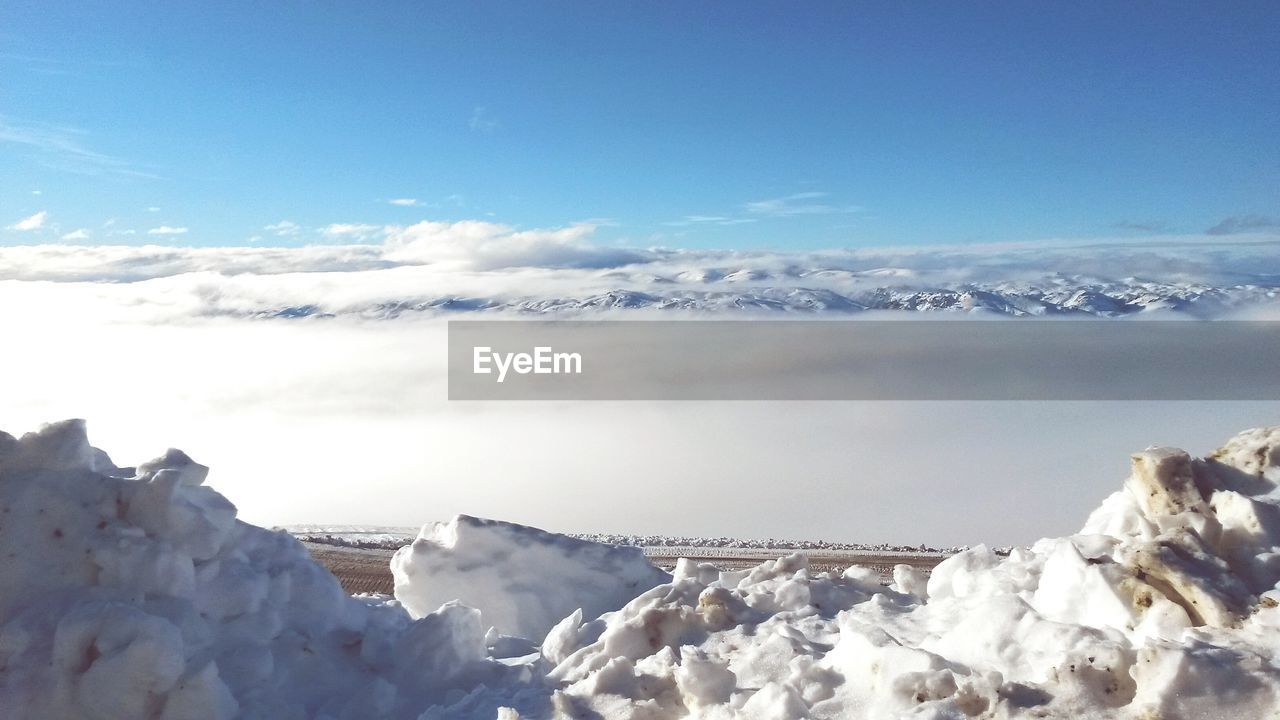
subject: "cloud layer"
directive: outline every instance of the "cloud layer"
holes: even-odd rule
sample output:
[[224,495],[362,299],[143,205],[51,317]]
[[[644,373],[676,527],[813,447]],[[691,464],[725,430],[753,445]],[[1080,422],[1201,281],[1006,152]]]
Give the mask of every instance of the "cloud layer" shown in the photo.
[[[561,227],[524,229],[487,221],[423,222],[405,226],[344,223],[328,225],[322,232],[335,244],[280,247],[75,246],[44,244],[0,248],[0,280],[137,281],[194,272],[270,275],[300,272],[343,272],[426,266],[464,278],[487,273],[495,282],[504,275],[560,270],[563,277],[589,280],[608,270],[652,282],[773,280],[778,283],[823,270],[830,277],[868,277],[885,284],[928,284],[1005,281],[1056,275],[1118,280],[1128,277],[1182,283],[1273,283],[1280,274],[1280,232],[1244,232],[1246,227],[1263,227],[1261,218],[1234,219],[1232,234],[1170,235],[1109,240],[1052,240],[1018,243],[887,247],[794,252],[620,247],[595,242],[596,220]],[[296,222],[284,220],[264,227],[265,233],[290,238],[304,230]],[[30,230],[47,227],[47,213],[42,211],[14,222],[11,229]],[[187,234],[188,228],[163,225],[145,231],[160,237]],[[686,221],[717,223],[731,218],[693,215]],[[65,240],[85,239],[89,232],[83,228],[66,233]]]
[[[0,248],[0,299],[43,312],[73,300],[80,307],[115,308],[114,312],[173,319],[219,317],[398,317],[407,313],[431,315],[471,310],[569,314],[618,310],[846,313],[872,309],[913,310],[978,310],[1006,314],[1090,314],[1112,316],[1157,310],[1206,318],[1275,311],[1280,297],[1280,236],[1258,235],[1160,237],[1103,243],[1062,241],[996,245],[783,252],[610,247],[593,242],[593,224],[527,230],[478,220],[385,227],[350,225],[334,227],[335,244],[284,248],[260,246],[215,248],[49,244]],[[61,289],[25,281],[53,281],[68,287]],[[367,235],[378,242],[353,243],[354,237]],[[271,227],[288,230],[292,223],[282,222]]]

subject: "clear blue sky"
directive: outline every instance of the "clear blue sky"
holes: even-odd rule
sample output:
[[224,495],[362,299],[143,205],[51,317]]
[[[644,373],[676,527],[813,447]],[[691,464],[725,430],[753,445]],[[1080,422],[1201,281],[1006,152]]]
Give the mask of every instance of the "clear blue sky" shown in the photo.
[[[160,241],[203,245],[319,242],[316,229],[336,223],[377,225],[472,218],[535,228],[606,217],[602,241],[698,247],[820,247],[1201,232],[1235,216],[1236,228],[1269,225],[1280,212],[1280,3],[664,2],[338,2],[74,3],[0,0],[0,228],[0,244],[50,241],[83,227],[90,243]],[[263,229],[284,219],[303,228],[285,236]],[[42,224],[24,232],[13,225],[42,210]],[[181,235],[145,235],[161,226],[189,229]]]

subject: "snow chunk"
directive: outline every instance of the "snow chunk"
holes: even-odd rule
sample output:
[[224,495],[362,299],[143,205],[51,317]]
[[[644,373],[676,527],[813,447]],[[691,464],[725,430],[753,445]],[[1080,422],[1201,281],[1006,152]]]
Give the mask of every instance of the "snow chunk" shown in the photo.
[[612,546],[571,538],[520,525],[459,515],[449,522],[426,524],[413,544],[398,551],[390,564],[395,578],[395,596],[414,617],[421,617],[453,599],[480,610],[484,623],[502,633],[541,641],[555,625],[577,610],[590,619],[616,609],[649,588],[669,581],[671,577],[649,563],[638,548]]

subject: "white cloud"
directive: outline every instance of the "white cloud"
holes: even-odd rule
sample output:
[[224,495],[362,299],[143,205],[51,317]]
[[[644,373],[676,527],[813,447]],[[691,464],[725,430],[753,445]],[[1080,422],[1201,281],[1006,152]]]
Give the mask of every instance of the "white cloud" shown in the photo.
[[33,190],[32,189],[31,194],[36,196],[40,196],[44,193],[40,190]]
[[288,220],[281,220],[280,222],[269,225],[263,227],[263,230],[270,232],[278,236],[296,236],[303,229],[297,224]]
[[389,204],[397,206],[410,207],[415,207],[421,204],[419,200],[415,198],[396,198],[388,201]]
[[164,236],[180,235],[188,233],[189,229],[186,227],[175,227],[164,225],[158,227],[152,228],[147,231],[147,235]]
[[80,228],[61,236],[61,240],[84,240],[89,238],[90,234],[88,230],[84,228]]
[[22,231],[32,231],[41,229],[44,225],[48,215],[47,211],[42,210],[32,215],[18,221],[7,227],[11,230]]
[[811,191],[775,198],[744,203],[743,209],[750,214],[772,217],[785,217],[805,215],[839,214],[861,212],[863,207],[851,205],[834,205],[821,201],[828,193]]
[[384,230],[382,226],[370,224],[352,223],[334,223],[325,227],[322,231],[326,236],[337,239],[341,239],[363,241],[371,238]]
[[479,132],[491,132],[499,128],[501,125],[497,118],[492,115],[485,106],[478,106],[474,108],[469,121],[469,126],[472,131]]
[[156,206],[146,207],[146,211],[150,213],[157,213],[161,211],[161,208]]
[[631,250],[599,247],[588,240],[597,227],[590,224],[578,224],[556,229],[518,230],[510,226],[489,222],[472,220],[451,223],[425,221],[407,227],[389,229],[387,240],[387,258],[417,262],[455,262],[481,270],[518,267],[575,268],[595,268],[612,267],[646,260],[643,256]]

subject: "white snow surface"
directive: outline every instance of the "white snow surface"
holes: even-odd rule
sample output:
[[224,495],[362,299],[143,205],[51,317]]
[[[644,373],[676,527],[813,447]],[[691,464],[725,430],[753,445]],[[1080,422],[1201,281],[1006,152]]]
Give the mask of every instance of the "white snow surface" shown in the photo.
[[480,610],[483,621],[502,634],[541,640],[560,620],[579,609],[589,618],[618,609],[645,590],[669,582],[671,577],[647,562],[642,549],[588,542],[515,524],[460,515],[447,523],[432,523],[423,527],[415,542],[399,549],[391,561],[396,597],[415,618],[427,615],[446,602],[456,600]]
[[[238,522],[233,505],[203,483],[207,470],[176,450],[135,469],[120,469],[87,443],[82,423],[68,420],[16,439],[0,433],[0,708],[6,718],[649,718],[797,719],[802,718],[1264,718],[1280,714],[1280,491],[1280,427],[1246,431],[1208,458],[1194,459],[1178,449],[1152,448],[1134,455],[1132,474],[1071,537],[1046,539],[1003,558],[981,545],[946,560],[927,578],[901,565],[887,588],[873,571],[853,567],[840,574],[812,573],[800,554],[732,573],[682,560],[673,576],[600,616],[574,608],[544,636],[519,640],[485,628],[527,599],[529,577],[545,590],[558,574],[599,579],[611,551],[517,526],[464,518],[425,529],[419,542],[430,562],[408,549],[399,561],[415,571],[407,589],[430,588],[433,572],[453,591],[422,590],[415,619],[396,601],[350,598],[293,538]],[[469,592],[482,612],[452,601],[428,613],[427,604]],[[559,603],[574,593],[571,579],[553,593]],[[598,598],[599,588],[586,587],[581,607]]]

